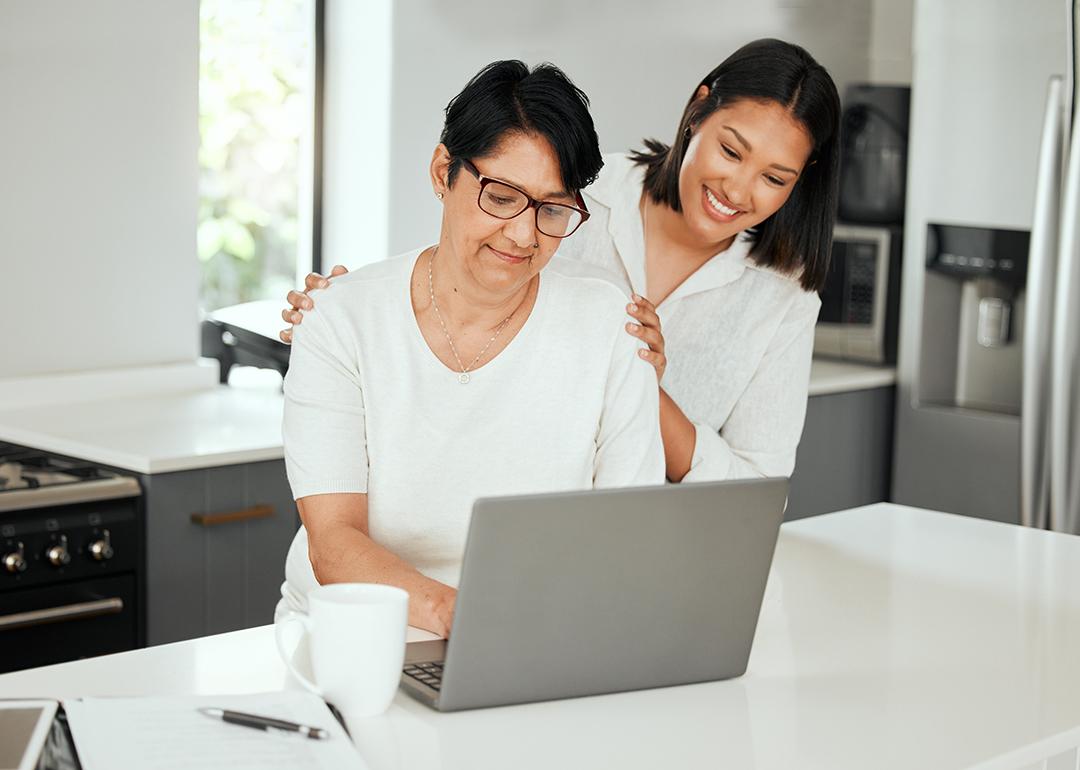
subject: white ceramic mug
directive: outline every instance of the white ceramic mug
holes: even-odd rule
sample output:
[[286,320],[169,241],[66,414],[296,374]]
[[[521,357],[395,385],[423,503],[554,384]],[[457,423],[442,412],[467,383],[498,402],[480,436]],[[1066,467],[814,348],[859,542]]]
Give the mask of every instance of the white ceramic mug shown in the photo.
[[[380,714],[388,708],[397,690],[404,661],[408,612],[408,592],[396,587],[374,584],[346,583],[320,586],[308,593],[308,613],[289,611],[279,618],[274,629],[279,653],[292,674],[303,686],[333,704],[348,717],[365,717]],[[314,682],[298,670],[283,642],[283,628],[294,623],[302,624],[307,633]]]

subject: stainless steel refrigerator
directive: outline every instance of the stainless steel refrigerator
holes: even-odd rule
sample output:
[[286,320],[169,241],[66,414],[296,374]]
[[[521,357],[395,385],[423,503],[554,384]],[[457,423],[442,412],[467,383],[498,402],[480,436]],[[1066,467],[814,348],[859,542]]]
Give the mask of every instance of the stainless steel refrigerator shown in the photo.
[[915,0],[912,99],[898,375],[899,382],[893,491],[896,502],[1016,523],[1080,533],[1080,135],[1075,114],[1077,0]]

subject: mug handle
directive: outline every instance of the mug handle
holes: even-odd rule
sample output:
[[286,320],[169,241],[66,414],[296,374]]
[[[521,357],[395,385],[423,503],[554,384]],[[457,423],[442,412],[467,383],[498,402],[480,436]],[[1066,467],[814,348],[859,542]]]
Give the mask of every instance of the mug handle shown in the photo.
[[289,610],[275,622],[275,638],[279,655],[294,678],[306,689],[321,697],[325,697],[322,689],[303,674],[296,668],[292,660],[293,656],[287,653],[284,646],[282,632],[283,628],[290,623],[299,622],[304,628],[305,633],[310,637],[310,616],[295,610]]

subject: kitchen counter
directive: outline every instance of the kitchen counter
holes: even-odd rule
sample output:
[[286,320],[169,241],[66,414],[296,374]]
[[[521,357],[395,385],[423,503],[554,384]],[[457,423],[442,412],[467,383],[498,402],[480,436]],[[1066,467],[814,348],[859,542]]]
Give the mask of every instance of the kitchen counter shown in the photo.
[[[141,473],[153,474],[283,458],[281,428],[283,401],[277,373],[254,370],[241,371],[236,385],[218,386],[216,367],[198,366],[196,377],[184,369],[183,376],[169,369],[135,378],[139,389],[132,388],[131,377],[115,374],[71,375],[62,390],[47,379],[33,388],[23,387],[28,399],[21,405],[0,409],[0,441],[7,441]],[[34,392],[49,387],[57,391],[50,400],[35,398]]]
[[[9,405],[0,410],[0,441],[6,441],[146,474],[188,470],[283,458],[280,426],[283,404],[277,373],[237,369],[229,387],[216,385],[216,372],[205,366],[164,369],[154,381],[149,372],[81,375],[6,384],[0,383],[0,402]],[[895,369],[815,359],[811,368],[810,397],[887,386],[895,383]]]
[[[384,718],[349,722],[358,747],[373,770],[402,770],[406,768],[693,767],[874,769],[946,768],[1017,769],[1055,758],[1048,766],[1074,767],[1080,730],[1080,660],[1075,644],[1080,628],[1080,538],[889,504],[880,504],[783,524],[746,675],[729,681],[442,715],[400,693]],[[0,697],[250,693],[292,686],[276,654],[271,626],[197,640],[0,676]]]
[[809,389],[810,397],[893,386],[896,382],[896,368],[889,366],[875,366],[844,361],[819,358],[814,358],[812,362]]

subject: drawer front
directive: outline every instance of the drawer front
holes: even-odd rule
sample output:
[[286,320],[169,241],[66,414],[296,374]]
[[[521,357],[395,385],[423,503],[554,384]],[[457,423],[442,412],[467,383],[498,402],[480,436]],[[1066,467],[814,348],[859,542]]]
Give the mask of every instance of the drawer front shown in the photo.
[[283,461],[270,461],[148,477],[147,501],[148,643],[157,644],[271,623],[283,576],[285,555],[299,522],[287,482]]

